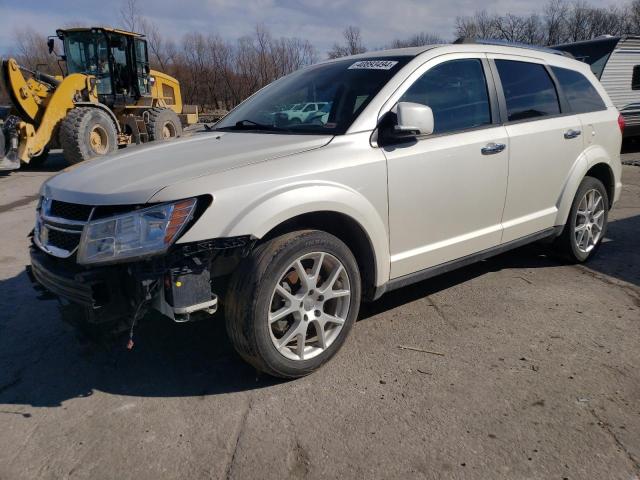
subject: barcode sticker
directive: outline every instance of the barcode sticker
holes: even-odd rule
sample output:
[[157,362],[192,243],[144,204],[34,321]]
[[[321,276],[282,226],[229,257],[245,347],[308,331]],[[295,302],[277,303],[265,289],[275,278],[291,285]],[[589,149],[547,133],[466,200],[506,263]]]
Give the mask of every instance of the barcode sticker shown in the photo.
[[348,67],[348,69],[361,69],[384,70],[389,70],[395,66],[398,62],[397,61],[379,60],[371,60],[367,61],[359,61],[355,63]]

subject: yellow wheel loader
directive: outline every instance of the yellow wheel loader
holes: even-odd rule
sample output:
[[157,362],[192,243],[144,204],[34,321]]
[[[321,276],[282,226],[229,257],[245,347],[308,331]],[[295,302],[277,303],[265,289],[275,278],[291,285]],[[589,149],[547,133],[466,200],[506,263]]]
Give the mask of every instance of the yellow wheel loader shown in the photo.
[[[44,160],[50,148],[62,148],[65,159],[72,164],[110,153],[123,146],[167,139],[181,136],[183,126],[198,122],[197,107],[183,105],[179,83],[175,78],[149,68],[147,45],[144,35],[110,28],[97,27],[57,30],[57,37],[62,41],[67,72],[66,76],[53,76],[21,67],[14,59],[2,60],[0,78],[12,104],[9,114],[0,124],[0,170],[18,169],[22,163],[38,163]],[[54,39],[49,38],[49,52],[53,52]]]

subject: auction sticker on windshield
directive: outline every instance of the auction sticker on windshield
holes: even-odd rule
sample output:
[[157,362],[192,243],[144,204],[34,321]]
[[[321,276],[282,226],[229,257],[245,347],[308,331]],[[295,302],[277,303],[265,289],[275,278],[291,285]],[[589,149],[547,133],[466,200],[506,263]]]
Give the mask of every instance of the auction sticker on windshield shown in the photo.
[[370,60],[366,61],[359,61],[355,63],[348,67],[348,69],[362,69],[385,70],[389,70],[393,67],[398,63],[397,61],[379,60]]

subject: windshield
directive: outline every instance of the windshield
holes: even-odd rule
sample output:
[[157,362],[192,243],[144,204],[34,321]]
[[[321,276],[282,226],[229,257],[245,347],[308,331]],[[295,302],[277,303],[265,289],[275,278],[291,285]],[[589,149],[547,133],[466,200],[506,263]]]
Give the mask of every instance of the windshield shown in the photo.
[[96,76],[97,88],[99,94],[112,94],[111,77],[109,65],[109,51],[106,37],[103,33],[97,32],[66,32],[64,39],[67,69],[69,74],[74,73],[81,73]]
[[[271,131],[293,133],[324,134],[343,134],[372,99],[380,90],[412,57],[404,56],[362,60],[350,59],[309,67],[282,78],[271,84],[240,105],[217,124],[216,130]],[[290,109],[282,110],[282,105],[293,105]]]
[[590,65],[592,71],[598,79],[600,79],[605,66],[612,52],[620,39],[615,37],[610,39],[600,40],[588,42],[562,45],[553,47],[558,50],[565,51],[573,55],[575,59],[581,61]]

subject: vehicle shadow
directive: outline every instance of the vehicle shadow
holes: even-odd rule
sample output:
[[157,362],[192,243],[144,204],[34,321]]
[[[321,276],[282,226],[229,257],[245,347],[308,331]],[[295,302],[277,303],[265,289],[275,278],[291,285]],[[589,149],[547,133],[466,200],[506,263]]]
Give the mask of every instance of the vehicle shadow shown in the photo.
[[[148,315],[135,330],[135,347],[131,352],[125,349],[127,338],[98,343],[86,339],[64,322],[57,301],[40,297],[32,288],[26,274],[21,273],[0,283],[3,295],[0,299],[0,404],[27,405],[42,407],[60,406],[65,400],[90,396],[97,391],[120,395],[148,397],[177,397],[204,396],[276,386],[280,381],[259,374],[238,357],[227,339],[223,315],[217,315],[207,320],[190,324],[175,324],[158,315]],[[509,269],[558,267],[563,264],[546,254],[547,249],[540,245],[531,245],[409,287],[386,294],[376,302],[362,306],[360,321],[491,272]],[[640,280],[637,266],[640,260],[635,238],[640,228],[640,215],[611,223],[607,242],[603,244],[598,256],[586,267],[639,286]]]

